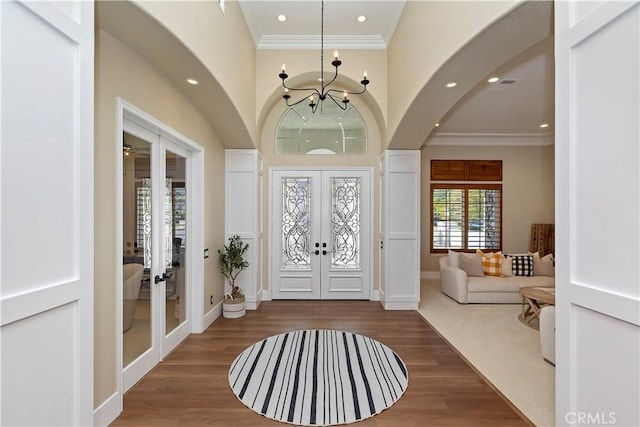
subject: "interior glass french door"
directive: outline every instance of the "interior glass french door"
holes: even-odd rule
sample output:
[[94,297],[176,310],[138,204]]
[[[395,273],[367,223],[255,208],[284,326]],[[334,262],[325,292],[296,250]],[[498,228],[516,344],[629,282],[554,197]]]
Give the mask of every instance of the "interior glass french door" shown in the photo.
[[123,327],[123,392],[130,388],[171,351],[188,335],[190,328],[190,319],[187,301],[189,291],[187,265],[189,255],[188,246],[188,199],[189,153],[177,144],[131,122],[125,122],[125,131],[123,137],[123,299],[122,307]]
[[274,171],[272,175],[273,189],[273,216],[272,299],[370,299],[369,249],[370,245],[370,172],[361,170],[325,170],[321,171]]

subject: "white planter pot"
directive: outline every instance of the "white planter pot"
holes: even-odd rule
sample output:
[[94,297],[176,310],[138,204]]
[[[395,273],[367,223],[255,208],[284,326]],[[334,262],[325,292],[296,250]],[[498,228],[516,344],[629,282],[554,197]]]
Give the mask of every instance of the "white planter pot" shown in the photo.
[[223,316],[226,318],[237,318],[245,316],[245,297],[243,296],[232,300],[230,299],[225,299],[223,302]]

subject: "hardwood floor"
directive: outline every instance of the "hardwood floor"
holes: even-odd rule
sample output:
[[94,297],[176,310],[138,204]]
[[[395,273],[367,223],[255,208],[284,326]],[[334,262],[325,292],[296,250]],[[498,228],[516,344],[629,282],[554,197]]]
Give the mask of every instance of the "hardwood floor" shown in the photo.
[[245,407],[233,394],[227,380],[229,366],[240,352],[252,344],[269,336],[298,329],[337,329],[369,336],[392,348],[404,360],[409,372],[409,386],[404,396],[394,405],[381,414],[357,423],[358,427],[467,426],[522,426],[529,425],[417,314],[411,311],[385,311],[378,302],[362,301],[271,301],[262,303],[257,311],[247,311],[247,315],[240,319],[218,319],[202,334],[192,335],[138,384],[124,396],[124,412],[110,425],[115,426],[196,426],[200,425],[223,426],[281,426],[285,424],[267,419]]

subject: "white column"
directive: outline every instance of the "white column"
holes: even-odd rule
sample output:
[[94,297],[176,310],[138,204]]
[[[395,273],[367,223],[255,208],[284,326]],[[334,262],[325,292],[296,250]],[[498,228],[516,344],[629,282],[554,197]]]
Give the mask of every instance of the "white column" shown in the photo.
[[262,223],[262,200],[261,196],[262,180],[262,158],[256,149],[226,149],[225,154],[225,172],[226,176],[225,195],[225,234],[227,239],[235,234],[239,235],[244,242],[249,244],[246,258],[250,266],[239,274],[237,282],[246,298],[246,309],[256,309],[262,299],[262,277],[261,254],[263,238]]
[[420,150],[387,150],[382,157],[380,167],[381,181],[380,258],[380,267],[381,287],[380,294],[381,302],[386,310],[417,310],[420,297]]

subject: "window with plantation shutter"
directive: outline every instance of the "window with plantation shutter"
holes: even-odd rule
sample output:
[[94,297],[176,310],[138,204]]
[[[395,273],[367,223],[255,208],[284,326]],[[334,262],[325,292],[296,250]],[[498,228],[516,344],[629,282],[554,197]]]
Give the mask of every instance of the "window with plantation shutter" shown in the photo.
[[[501,161],[435,161],[431,164],[437,168],[432,173],[431,196],[431,252],[435,253],[453,250],[473,252],[477,249],[492,251],[502,250],[502,185],[497,183],[484,183],[452,182],[442,183],[433,181],[451,181],[471,178],[468,171],[487,170],[491,171],[484,177],[495,180],[501,179]],[[466,176],[461,172],[467,170]]]

